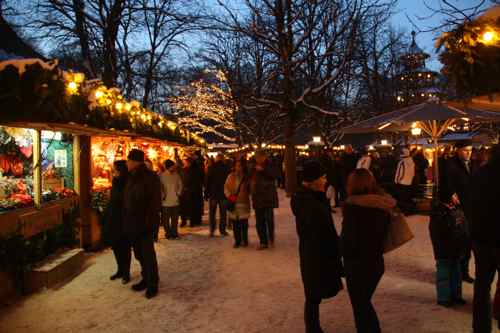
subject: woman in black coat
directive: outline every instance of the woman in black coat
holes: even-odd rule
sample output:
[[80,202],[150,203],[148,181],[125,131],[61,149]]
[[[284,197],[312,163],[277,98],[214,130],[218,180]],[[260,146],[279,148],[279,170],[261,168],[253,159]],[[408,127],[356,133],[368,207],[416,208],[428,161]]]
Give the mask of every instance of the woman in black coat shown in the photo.
[[374,292],[384,273],[384,261],[383,256],[384,242],[387,235],[390,218],[389,211],[397,205],[394,199],[380,191],[372,174],[367,169],[355,169],[348,178],[347,190],[348,198],[343,208],[343,218],[341,238],[341,246],[345,269],[347,287],[353,309],[357,332],[362,333],[372,333],[381,332],[377,315],[371,301]]
[[291,201],[292,210],[296,218],[296,225],[299,241],[300,266],[305,295],[305,319],[306,333],[319,333],[323,332],[320,325],[319,314],[319,305],[322,299],[334,297],[343,288],[341,280],[342,265],[339,252],[338,236],[331,216],[330,203],[325,194],[326,176],[321,164],[315,160],[304,163],[303,178],[303,189],[295,194]]
[[120,160],[119,161],[115,161],[113,166],[114,176],[112,183],[111,195],[107,210],[107,226],[108,238],[117,262],[118,269],[116,273],[110,277],[111,281],[121,277],[123,285],[130,281],[131,247],[130,243],[123,230],[123,196],[128,174],[126,161]]

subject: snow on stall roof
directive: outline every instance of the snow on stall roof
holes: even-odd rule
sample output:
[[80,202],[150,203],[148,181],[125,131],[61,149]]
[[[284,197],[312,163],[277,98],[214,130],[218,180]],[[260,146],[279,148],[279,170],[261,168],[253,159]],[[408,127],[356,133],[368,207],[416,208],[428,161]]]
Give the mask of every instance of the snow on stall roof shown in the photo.
[[0,62],[0,71],[4,70],[7,66],[12,65],[18,69],[19,74],[23,74],[26,70],[26,66],[38,64],[44,69],[51,70],[55,68],[58,64],[58,60],[56,59],[49,62],[46,62],[40,59],[34,58],[29,58],[27,59],[12,59]]

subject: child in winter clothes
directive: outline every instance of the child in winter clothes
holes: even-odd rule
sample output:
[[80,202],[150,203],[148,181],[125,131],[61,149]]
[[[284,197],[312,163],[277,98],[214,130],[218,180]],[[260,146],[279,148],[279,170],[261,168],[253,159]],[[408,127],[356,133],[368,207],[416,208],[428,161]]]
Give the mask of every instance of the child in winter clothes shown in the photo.
[[437,301],[438,304],[445,307],[450,307],[454,305],[464,305],[465,301],[462,297],[462,283],[460,261],[465,253],[465,243],[467,239],[467,232],[465,222],[465,218],[461,210],[444,204],[440,204],[433,209],[429,225],[430,234],[437,268],[436,277]]

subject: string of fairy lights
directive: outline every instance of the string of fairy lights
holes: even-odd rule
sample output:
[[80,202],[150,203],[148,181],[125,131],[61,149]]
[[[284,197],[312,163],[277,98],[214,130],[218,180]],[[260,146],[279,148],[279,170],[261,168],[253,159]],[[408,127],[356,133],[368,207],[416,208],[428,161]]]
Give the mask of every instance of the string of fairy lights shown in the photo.
[[[134,127],[139,125],[144,126],[156,126],[160,128],[168,128],[173,131],[177,130],[178,124],[157,113],[152,112],[142,106],[140,102],[136,100],[128,101],[124,98],[119,89],[115,87],[109,88],[102,84],[97,80],[92,80],[86,81],[84,73],[72,72],[64,72],[63,75],[66,85],[66,90],[69,95],[81,95],[87,98],[89,102],[90,111],[99,108],[105,108],[112,117],[119,117],[126,116],[130,122]],[[201,145],[205,144],[205,140],[197,135],[179,127],[179,133]]]
[[214,135],[223,140],[229,142],[234,142],[236,139],[227,133],[235,130],[235,125],[234,118],[237,111],[238,107],[232,96],[225,74],[221,71],[213,71],[207,70],[206,74],[211,74],[216,79],[211,82],[207,82],[204,80],[198,80],[193,82],[185,89],[184,94],[169,99],[170,104],[173,106],[174,114],[178,116],[179,124],[195,132]]

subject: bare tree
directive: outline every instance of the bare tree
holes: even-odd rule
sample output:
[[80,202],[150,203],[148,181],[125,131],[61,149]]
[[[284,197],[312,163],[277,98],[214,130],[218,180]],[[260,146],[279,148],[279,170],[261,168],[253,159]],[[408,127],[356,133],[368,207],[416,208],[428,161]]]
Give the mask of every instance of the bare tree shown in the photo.
[[[287,0],[268,1],[264,0],[255,1],[245,0],[244,4],[249,16],[244,17],[231,8],[228,1],[218,0],[219,5],[225,10],[226,16],[217,18],[222,27],[253,40],[264,49],[269,56],[270,68],[263,80],[266,88],[261,96],[254,94],[252,98],[253,102],[268,106],[284,123],[286,150],[285,156],[286,174],[293,175],[296,171],[295,162],[294,133],[303,115],[303,110],[335,115],[333,111],[325,109],[316,102],[329,86],[339,79],[353,53],[355,37],[358,30],[359,15],[369,7],[378,4],[378,1],[373,1],[369,4],[365,1],[339,1],[325,0],[313,1],[301,0],[297,1]],[[296,177],[287,177],[287,190],[292,193],[296,187]]]

